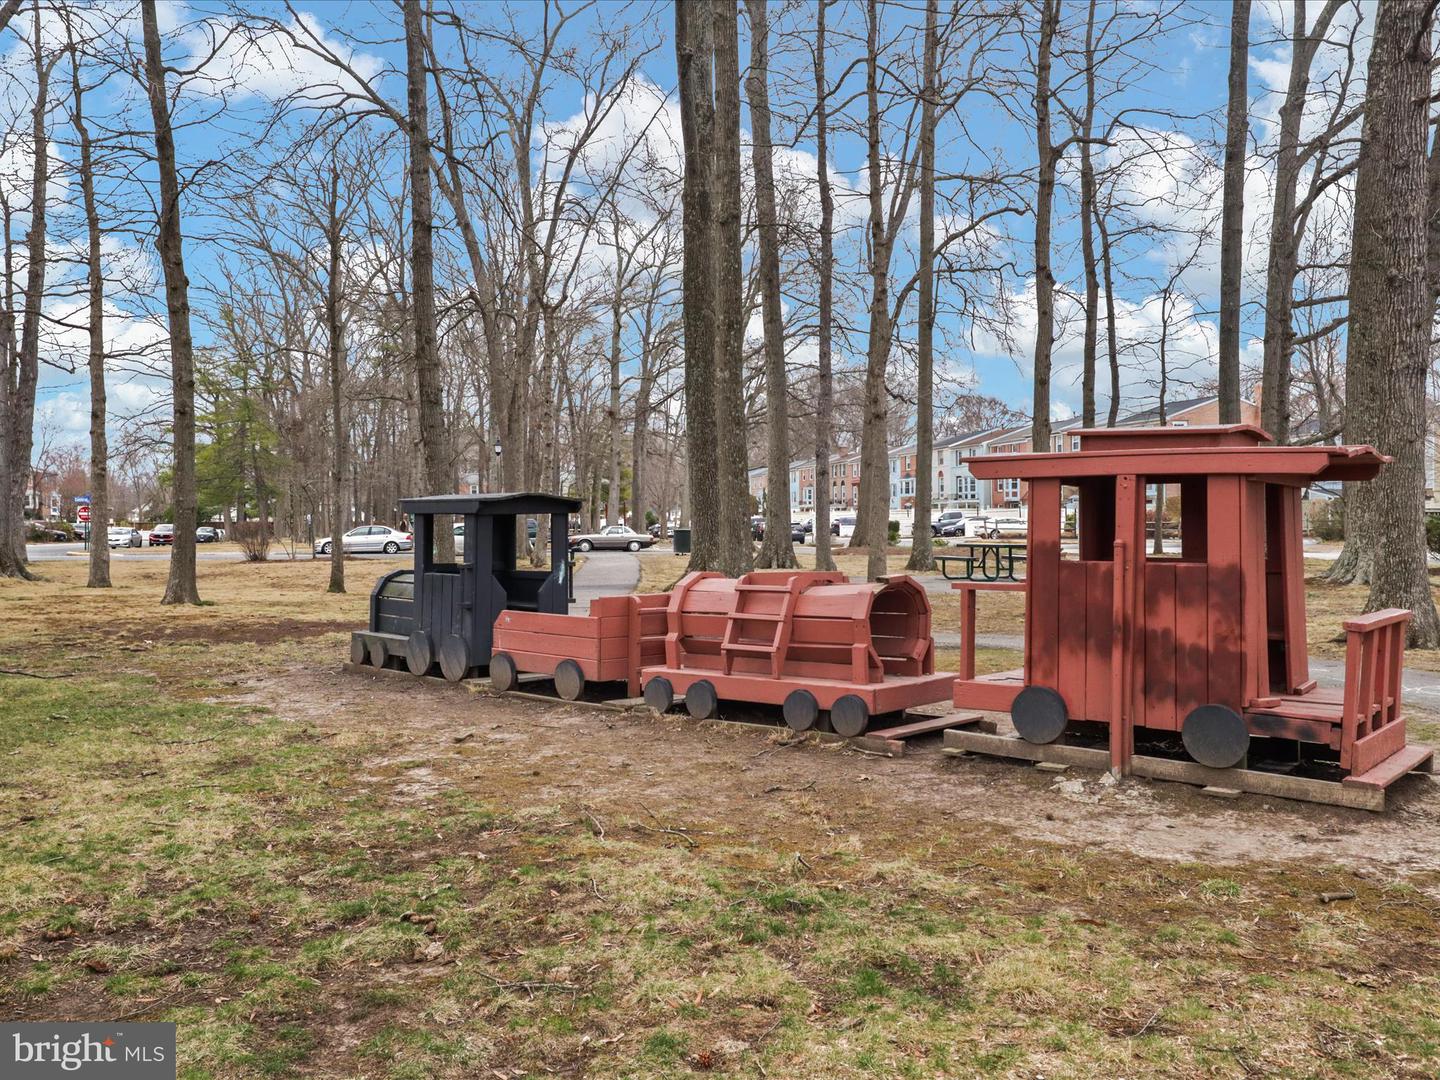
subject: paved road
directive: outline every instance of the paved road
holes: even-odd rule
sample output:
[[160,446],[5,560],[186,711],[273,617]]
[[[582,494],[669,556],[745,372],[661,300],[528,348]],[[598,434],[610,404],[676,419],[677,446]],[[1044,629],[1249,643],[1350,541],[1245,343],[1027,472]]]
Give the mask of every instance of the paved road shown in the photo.
[[[27,545],[27,558],[32,562],[88,559],[88,551],[81,543],[55,543],[53,544]],[[164,561],[170,558],[169,548],[147,548],[118,548],[111,551],[111,559],[138,561]],[[200,544],[197,548],[197,559],[204,561],[235,561],[243,558],[238,551],[213,551]],[[395,558],[379,553],[349,553],[346,558]],[[274,548],[271,553],[271,560],[287,559],[288,555],[284,549]],[[296,553],[298,559],[310,558],[310,553],[302,545]]]

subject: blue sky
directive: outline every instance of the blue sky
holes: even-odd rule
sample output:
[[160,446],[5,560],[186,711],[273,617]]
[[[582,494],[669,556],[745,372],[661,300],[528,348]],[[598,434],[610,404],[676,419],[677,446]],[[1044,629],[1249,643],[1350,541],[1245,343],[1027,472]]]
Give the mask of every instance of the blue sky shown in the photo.
[[[1146,70],[1101,110],[1149,110],[1133,114],[1150,142],[1167,146],[1128,171],[1124,185],[1134,199],[1157,199],[1141,216],[1158,234],[1126,243],[1116,294],[1122,336],[1126,341],[1124,408],[1147,406],[1156,398],[1153,341],[1160,318],[1159,286],[1180,259],[1192,260],[1171,315],[1169,349],[1182,385],[1170,387],[1171,398],[1188,396],[1185,386],[1213,379],[1218,243],[1213,237],[1198,247],[1165,229],[1196,226],[1218,210],[1217,121],[1223,110],[1228,54],[1228,3],[1192,4],[1179,11],[1170,31],[1136,45]],[[1001,280],[973,278],[942,286],[942,311],[964,302],[968,313],[949,310],[941,318],[940,364],[950,379],[1028,410],[1034,321],[1029,240],[1033,226],[1029,215],[1004,217],[999,231],[987,233],[981,255],[1014,266]],[[222,112],[213,99],[193,92],[182,99],[180,117],[209,121],[177,130],[181,168],[230,155],[253,139],[258,122],[275,98],[317,76],[317,61],[272,47],[223,57],[239,81]],[[1272,2],[1254,6],[1250,79],[1253,154],[1247,184],[1246,360],[1258,360],[1258,305],[1269,194],[1264,148],[1288,71],[1285,8]],[[401,104],[404,85],[384,72],[403,61],[397,11],[387,3],[301,4],[301,16]],[[1032,166],[1035,136],[1023,112],[1017,118],[977,92],[940,132],[940,171],[976,170],[998,159],[1012,172]],[[1056,211],[1055,262],[1061,293],[1053,412],[1060,417],[1079,409],[1079,257],[1072,155],[1064,162]],[[598,27],[630,20],[651,48],[640,69],[651,96],[674,93],[673,15],[667,3],[596,6],[576,20],[567,42],[578,49],[592,47]],[[42,373],[41,420],[55,441],[82,441],[89,417],[84,378],[48,368]],[[860,225],[866,186],[863,143],[837,121],[830,157],[844,224]],[[788,34],[813,17],[804,8],[790,11],[772,43],[772,95],[777,101],[806,94],[805,60]],[[116,364],[111,393],[117,413],[164,405],[163,368],[137,374],[133,360]],[[202,183],[185,203],[194,239],[186,246],[191,276],[202,283],[214,270],[209,199]],[[217,6],[170,4],[162,12],[173,58],[180,61],[205,49],[194,20],[224,14]],[[121,342],[133,345],[157,337],[157,325],[138,317],[146,305],[134,296],[115,296],[114,331]],[[844,35],[859,32],[859,6],[842,4],[832,11],[831,71],[857,54]],[[579,88],[557,80],[542,103],[548,121],[560,124],[581,109]],[[155,275],[145,238],[126,233],[110,238],[114,256],[153,272],[123,275],[132,281]],[[522,30],[538,23],[540,8],[528,5],[464,8],[470,18],[514,21]],[[784,157],[802,185],[814,167],[812,135],[806,131]],[[857,227],[840,238],[841,272],[863,276]],[[101,109],[136,107],[135,87],[113,79]],[[658,141],[674,146],[679,137],[673,98],[660,111]],[[913,206],[896,260],[896,276],[907,276],[915,229]],[[886,14],[886,30],[910,47],[900,23],[919,13],[896,7]],[[863,333],[850,341],[839,359],[853,366],[863,362]],[[1005,197],[1028,209],[1030,187],[1014,181]],[[813,352],[813,342],[792,342],[792,358],[802,366]],[[13,25],[3,46],[15,68],[20,49]],[[1008,334],[996,334],[985,327],[1002,312],[1008,314]],[[1119,156],[1137,149],[1133,139],[1096,152]],[[804,305],[811,282],[795,279],[794,305]],[[73,207],[79,189],[60,181],[60,200]],[[999,62],[993,84],[1024,74]],[[514,60],[498,50],[485,61],[502,69]],[[1083,18],[1084,4],[1066,4],[1066,20]],[[1068,133],[1059,109],[1053,121],[1056,140]],[[23,74],[9,89],[12,109],[24,84]],[[147,306],[154,312],[159,292],[149,293]],[[902,344],[912,328],[902,323]],[[847,88],[862,88],[854,75]]]

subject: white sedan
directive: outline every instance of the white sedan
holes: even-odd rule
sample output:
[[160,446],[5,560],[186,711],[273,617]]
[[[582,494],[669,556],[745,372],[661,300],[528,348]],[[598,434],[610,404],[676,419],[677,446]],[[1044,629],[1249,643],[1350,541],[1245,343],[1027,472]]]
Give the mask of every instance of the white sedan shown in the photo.
[[[391,554],[412,550],[413,544],[412,534],[384,526],[370,525],[353,529],[343,535],[341,539],[343,553],[380,552]],[[314,550],[316,554],[330,554],[334,547],[330,537],[315,540]]]

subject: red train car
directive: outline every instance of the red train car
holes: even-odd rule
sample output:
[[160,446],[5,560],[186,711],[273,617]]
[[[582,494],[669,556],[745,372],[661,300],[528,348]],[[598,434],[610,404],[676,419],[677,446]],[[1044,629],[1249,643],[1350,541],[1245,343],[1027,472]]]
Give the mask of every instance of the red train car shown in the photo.
[[709,573],[689,573],[669,595],[664,663],[642,670],[646,699],[658,707],[682,693],[689,713],[700,719],[715,715],[720,699],[782,706],[788,724],[799,731],[810,728],[827,712],[834,731],[850,737],[864,732],[872,717],[950,698],[954,674],[935,672],[930,603],[921,584],[905,575],[870,583],[850,583],[843,574],[787,570],[754,572],[736,580]]
[[864,733],[872,717],[951,698],[952,673],[935,673],[930,604],[923,588],[911,577],[897,577],[874,583],[850,583],[842,574],[799,571],[760,571],[735,580],[710,573],[689,573],[670,593],[593,600],[588,616],[505,611],[496,619],[490,671],[493,685],[502,690],[515,686],[521,671],[550,674],[563,698],[578,699],[588,682],[624,680],[633,697],[643,685],[646,700],[658,709],[669,709],[678,693],[696,718],[714,717],[721,699],[782,706],[787,723],[798,731],[811,728],[827,713],[834,730],[847,736]]
[[[1319,690],[1310,675],[1306,637],[1301,508],[1302,488],[1316,482],[1372,479],[1388,460],[1368,446],[1276,446],[1255,426],[1085,430],[1079,451],[976,458],[969,466],[978,479],[1020,478],[1029,482],[1028,576],[1023,583],[963,582],[961,676],[953,687],[956,706],[1010,711],[1018,734],[1033,743],[1053,742],[1079,721],[1108,725],[1112,769],[1128,773],[1136,728],[1179,733],[1191,758],[1220,769],[1244,764],[1252,737],[1282,738],[1325,749],[1353,783],[1382,787],[1431,759],[1429,748],[1407,746],[1401,703],[1401,677],[1409,611],[1382,611],[1347,621],[1348,653],[1344,691]],[[987,588],[1021,589],[1026,597],[1025,666],[1020,670],[976,678],[973,663],[975,594]],[[1179,541],[1156,551],[1147,523],[1147,490],[1158,511],[1179,495]],[[1078,544],[1062,545],[1062,492],[1072,492]]]
[[644,665],[663,661],[668,593],[601,597],[591,601],[588,615],[503,611],[494,623],[490,675],[494,688],[504,691],[516,686],[520,671],[553,676],[558,693],[567,700],[579,700],[589,683],[626,681],[629,697],[640,694],[639,671]]

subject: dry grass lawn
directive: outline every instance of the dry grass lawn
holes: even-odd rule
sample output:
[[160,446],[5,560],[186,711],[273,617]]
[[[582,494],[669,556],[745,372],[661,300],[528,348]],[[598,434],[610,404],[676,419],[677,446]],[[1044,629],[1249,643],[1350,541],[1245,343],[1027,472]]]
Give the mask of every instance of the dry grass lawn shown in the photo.
[[[1405,821],[1271,804],[1148,803],[1064,804],[1025,768],[873,758],[702,730],[692,725],[335,672],[383,561],[351,561],[349,594],[326,595],[327,563],[201,563],[201,609],[160,608],[165,563],[117,562],[114,591],[85,591],[83,560],[42,566],[43,582],[0,582],[0,669],[0,704],[0,1015],[15,1019],[127,1018],[178,1022],[181,1077],[216,1077],[788,1077],[1433,1077],[1440,1070],[1440,872],[1425,862],[1382,874],[1329,858],[1325,839],[1372,831],[1403,851]],[[1213,830],[1253,832],[1253,856],[1223,861],[1129,853],[1115,837],[1089,842],[1084,815],[1127,814],[1202,853]],[[1069,840],[1045,839],[1051,818],[1078,814]],[[1281,857],[1268,841],[1312,844],[1304,857]],[[1338,882],[1357,894],[1353,903],[1318,903]],[[1433,831],[1428,795],[1406,812]]]

